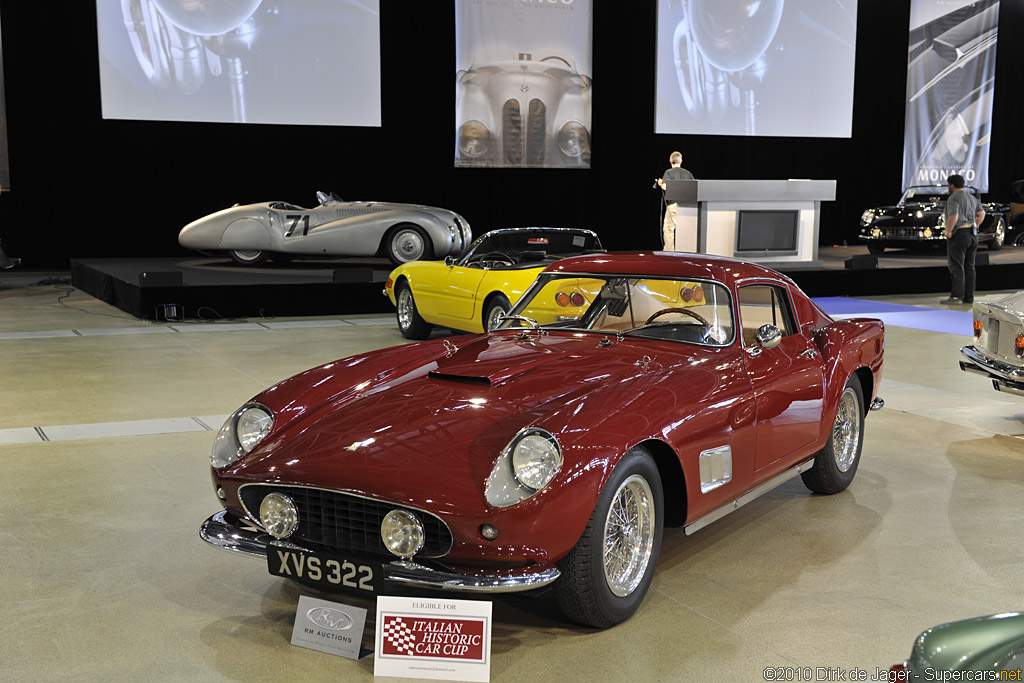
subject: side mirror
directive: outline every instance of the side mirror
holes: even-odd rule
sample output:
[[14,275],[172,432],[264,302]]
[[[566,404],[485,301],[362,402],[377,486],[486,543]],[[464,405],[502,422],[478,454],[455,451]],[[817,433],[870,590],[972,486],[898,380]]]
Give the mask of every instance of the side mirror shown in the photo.
[[454,257],[450,255],[448,255],[447,257],[446,255],[444,262],[446,266],[450,267],[454,265],[455,261]]
[[765,324],[760,327],[755,334],[755,338],[759,346],[765,349],[772,349],[779,345],[783,335],[781,331],[777,326],[770,324]]

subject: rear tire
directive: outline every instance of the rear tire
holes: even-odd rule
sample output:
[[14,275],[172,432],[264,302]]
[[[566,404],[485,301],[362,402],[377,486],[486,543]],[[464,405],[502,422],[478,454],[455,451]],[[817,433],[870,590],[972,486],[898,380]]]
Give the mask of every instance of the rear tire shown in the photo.
[[396,315],[399,329],[402,336],[409,339],[420,340],[426,339],[431,334],[433,326],[422,319],[418,312],[410,286],[405,282],[401,282],[396,289]]
[[812,468],[800,474],[804,483],[814,493],[834,494],[846,489],[853,480],[859,464],[863,444],[864,408],[864,399],[860,381],[855,377],[850,377],[841,396],[829,439],[826,445],[816,456]]
[[269,260],[269,253],[262,250],[241,250],[235,249],[228,252],[232,260],[240,265],[251,266],[262,266]]
[[581,623],[600,628],[610,627],[627,619],[639,608],[650,586],[659,555],[663,528],[663,493],[659,472],[652,458],[644,448],[636,447],[627,453],[616,466],[599,497],[593,513],[579,541],[559,565],[562,575],[556,585],[559,606],[568,617]]
[[424,230],[416,225],[407,224],[399,226],[388,234],[386,238],[386,249],[388,257],[395,266],[418,260],[430,260],[433,256],[433,245]]

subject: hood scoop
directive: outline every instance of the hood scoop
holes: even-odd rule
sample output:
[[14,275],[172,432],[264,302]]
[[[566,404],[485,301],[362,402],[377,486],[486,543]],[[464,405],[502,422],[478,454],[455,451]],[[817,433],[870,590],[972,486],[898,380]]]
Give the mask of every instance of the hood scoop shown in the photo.
[[563,352],[546,345],[534,343],[522,343],[507,335],[487,335],[436,360],[436,368],[429,373],[430,378],[453,381],[474,383],[494,387],[538,367],[546,365],[563,356]]
[[444,372],[432,371],[427,374],[432,379],[440,380],[487,387],[491,387],[491,382],[488,377],[472,376],[468,375],[452,374]]

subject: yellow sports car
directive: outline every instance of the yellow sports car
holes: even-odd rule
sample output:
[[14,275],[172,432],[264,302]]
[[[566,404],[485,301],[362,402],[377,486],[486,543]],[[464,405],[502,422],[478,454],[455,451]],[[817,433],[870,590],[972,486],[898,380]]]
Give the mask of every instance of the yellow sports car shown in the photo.
[[[388,276],[384,293],[396,307],[399,330],[405,338],[423,339],[429,336],[434,325],[470,332],[483,332],[492,328],[546,266],[561,258],[604,251],[598,237],[593,231],[574,228],[529,228],[496,229],[479,237],[459,260],[449,257],[444,261],[419,261],[402,264]],[[558,296],[550,314],[551,322],[560,318],[574,319],[592,300],[595,293],[588,290],[584,283],[576,283],[580,286],[567,286],[564,296]]]

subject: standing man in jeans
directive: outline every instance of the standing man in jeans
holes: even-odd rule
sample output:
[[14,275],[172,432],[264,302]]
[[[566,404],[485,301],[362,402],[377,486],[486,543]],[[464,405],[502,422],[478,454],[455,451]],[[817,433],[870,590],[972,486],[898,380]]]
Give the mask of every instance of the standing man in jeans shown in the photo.
[[[682,153],[675,151],[669,156],[670,168],[666,170],[661,178],[655,180],[655,184],[664,192],[667,188],[666,180],[685,180],[694,179],[693,174],[688,170],[681,167],[682,159]],[[666,252],[675,250],[676,209],[678,205],[674,202],[666,202],[662,228],[663,236],[663,248]]]
[[955,174],[948,177],[947,181],[950,193],[945,210],[945,232],[947,243],[947,259],[952,283],[950,296],[939,303],[946,304],[968,304],[973,302],[975,286],[975,258],[978,244],[977,231],[986,214],[979,201],[971,194],[964,190],[965,180],[961,175]]

